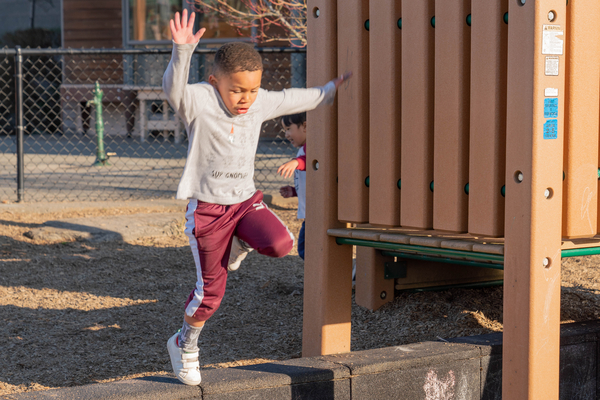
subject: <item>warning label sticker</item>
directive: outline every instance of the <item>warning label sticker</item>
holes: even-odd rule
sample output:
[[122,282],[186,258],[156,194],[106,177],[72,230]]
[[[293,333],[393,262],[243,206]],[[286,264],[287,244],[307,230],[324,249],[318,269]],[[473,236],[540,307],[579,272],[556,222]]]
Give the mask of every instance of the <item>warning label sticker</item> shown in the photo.
[[544,139],[557,139],[557,119],[549,119],[544,123],[543,138]]
[[548,76],[558,76],[559,74],[559,57],[555,56],[548,56],[550,57],[546,57],[545,66],[545,75]]
[[561,38],[564,36],[564,32],[559,25],[543,25],[542,52],[542,54],[555,55],[563,55],[563,48],[564,40]]
[[544,118],[557,118],[558,116],[558,98],[545,98],[544,101]]

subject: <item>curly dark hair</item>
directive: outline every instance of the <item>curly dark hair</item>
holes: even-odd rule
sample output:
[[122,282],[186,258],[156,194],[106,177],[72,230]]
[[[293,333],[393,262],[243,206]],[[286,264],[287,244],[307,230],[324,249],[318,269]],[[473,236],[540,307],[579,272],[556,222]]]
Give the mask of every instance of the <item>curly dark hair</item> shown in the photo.
[[222,45],[216,52],[213,67],[213,74],[217,75],[221,73],[229,74],[244,71],[252,71],[263,70],[262,58],[251,43],[233,42]]

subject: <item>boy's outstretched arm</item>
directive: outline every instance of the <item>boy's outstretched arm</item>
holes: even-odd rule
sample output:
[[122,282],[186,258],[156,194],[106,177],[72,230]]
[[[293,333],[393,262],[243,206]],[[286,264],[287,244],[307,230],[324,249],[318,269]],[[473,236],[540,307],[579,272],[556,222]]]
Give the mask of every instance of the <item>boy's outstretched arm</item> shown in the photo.
[[284,115],[288,115],[295,114],[311,110],[317,107],[321,104],[332,104],[338,87],[345,81],[351,78],[353,72],[348,72],[335,78],[322,87],[317,87],[302,89],[297,88],[287,89],[277,92],[266,92],[268,105],[263,119],[266,120]]
[[196,109],[204,104],[196,99],[194,99],[189,90],[188,81],[191,58],[195,47],[206,30],[201,28],[195,35],[193,32],[195,14],[192,12],[188,19],[187,10],[184,10],[181,16],[177,12],[170,22],[170,27],[173,40],[173,50],[171,59],[163,77],[162,87],[170,103],[173,107],[185,121],[189,121],[200,111]]

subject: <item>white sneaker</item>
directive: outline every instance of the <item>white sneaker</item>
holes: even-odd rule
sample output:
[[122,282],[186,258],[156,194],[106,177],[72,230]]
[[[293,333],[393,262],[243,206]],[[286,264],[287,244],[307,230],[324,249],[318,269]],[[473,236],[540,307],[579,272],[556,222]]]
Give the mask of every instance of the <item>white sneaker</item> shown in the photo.
[[177,343],[179,332],[177,332],[167,341],[167,346],[173,370],[177,378],[183,383],[187,385],[199,385],[201,382],[201,377],[199,363],[199,352],[191,353],[186,353],[179,347]]
[[240,266],[241,262],[246,258],[247,254],[253,250],[249,245],[241,240],[237,236],[233,236],[232,244],[230,254],[228,267],[228,271],[233,271],[237,270]]

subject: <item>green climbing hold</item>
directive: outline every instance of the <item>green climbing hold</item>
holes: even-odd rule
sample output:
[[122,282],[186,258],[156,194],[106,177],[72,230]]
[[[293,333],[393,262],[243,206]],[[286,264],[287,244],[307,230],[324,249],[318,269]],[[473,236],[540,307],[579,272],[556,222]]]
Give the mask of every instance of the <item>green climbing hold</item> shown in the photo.
[[401,179],[399,179],[397,183],[398,190],[399,189],[401,189]]
[[431,180],[430,187],[431,192],[435,191],[434,190],[434,182],[432,181]]
[[506,12],[503,17],[504,23],[508,24],[508,12]]
[[435,17],[434,15],[431,19],[431,25],[434,29],[435,27]]
[[369,19],[367,19],[364,24],[365,29],[366,29],[368,32],[370,28],[370,24]]
[[471,26],[471,14],[469,14],[466,19],[466,22],[468,26]]
[[504,198],[505,196],[505,185],[503,185],[501,189],[501,194]]
[[397,22],[397,25],[399,29],[402,29],[402,18],[399,18]]
[[467,183],[464,188],[465,193],[468,195],[469,195],[469,183]]
[[368,188],[370,185],[370,177],[368,177],[370,176],[366,177],[365,182],[365,184]]

